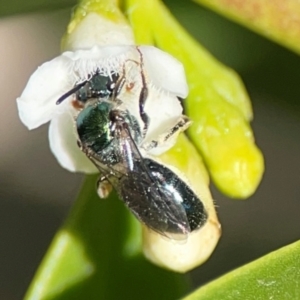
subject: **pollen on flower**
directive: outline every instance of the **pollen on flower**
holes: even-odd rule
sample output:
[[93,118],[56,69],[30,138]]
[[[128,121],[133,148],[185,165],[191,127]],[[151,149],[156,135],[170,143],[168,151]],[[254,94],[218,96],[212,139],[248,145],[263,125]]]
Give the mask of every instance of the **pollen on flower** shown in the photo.
[[72,107],[73,106],[75,110],[81,110],[84,106],[84,104],[82,102],[78,101],[75,99],[73,99],[71,103],[72,103]]
[[128,92],[134,88],[134,82],[131,82],[126,85],[126,89]]

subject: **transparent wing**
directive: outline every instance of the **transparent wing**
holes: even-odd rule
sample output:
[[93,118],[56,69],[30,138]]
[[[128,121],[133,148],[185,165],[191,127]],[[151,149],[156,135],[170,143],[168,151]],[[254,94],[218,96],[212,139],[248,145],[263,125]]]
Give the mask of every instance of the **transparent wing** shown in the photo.
[[163,174],[153,173],[141,155],[127,128],[123,128],[120,137],[113,140],[115,149],[118,149],[117,153],[120,162],[114,165],[102,165],[99,158],[96,154],[89,155],[91,159],[101,172],[109,180],[125,203],[139,220],[151,229],[169,238],[177,240],[184,240],[190,231],[190,227],[188,221],[186,213],[182,205],[177,201],[173,190],[169,188],[158,178],[163,178]]

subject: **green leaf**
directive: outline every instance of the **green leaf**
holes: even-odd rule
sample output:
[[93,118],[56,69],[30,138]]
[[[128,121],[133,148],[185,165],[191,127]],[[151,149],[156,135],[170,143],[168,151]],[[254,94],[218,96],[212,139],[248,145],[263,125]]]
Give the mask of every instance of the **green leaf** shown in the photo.
[[65,224],[57,233],[48,251],[39,268],[25,297],[26,300],[75,299],[159,299],[173,299],[178,298],[186,292],[187,284],[185,277],[157,267],[148,262],[141,253],[141,234],[140,225],[127,210],[122,202],[113,194],[107,199],[103,200],[99,198],[95,191],[96,176],[88,176],[84,184],[78,199]]
[[186,300],[194,300],[198,299],[205,300],[231,300],[236,299],[259,300],[273,299],[284,300],[295,300],[300,299],[300,243],[299,241],[269,254],[251,263],[233,271],[222,277],[206,285],[183,299]]
[[219,13],[228,18],[233,20],[266,37],[282,45],[299,54],[300,54],[300,46],[299,42],[300,36],[300,2],[297,0],[286,0],[282,1],[266,0],[244,0],[240,1],[232,0],[193,0]]

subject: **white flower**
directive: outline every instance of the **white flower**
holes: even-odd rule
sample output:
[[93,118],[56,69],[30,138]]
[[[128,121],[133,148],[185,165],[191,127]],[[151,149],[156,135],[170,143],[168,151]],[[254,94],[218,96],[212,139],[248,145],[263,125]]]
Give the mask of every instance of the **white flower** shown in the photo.
[[[120,17],[116,23],[97,12],[90,11],[81,18],[74,18],[69,25],[63,44],[65,49],[71,50],[40,66],[31,77],[21,96],[17,100],[20,118],[29,129],[34,129],[50,121],[49,134],[50,147],[60,164],[65,168],[74,172],[96,173],[98,171],[77,145],[76,119],[81,110],[75,94],[65,97],[77,84],[89,80],[95,72],[105,76],[111,76],[116,73],[125,77],[125,83],[118,93],[118,109],[126,109],[133,115],[142,130],[144,125],[140,112],[139,101],[142,88],[147,85],[148,91],[144,109],[150,120],[147,132],[139,146],[143,156],[160,155],[159,159],[163,164],[189,185],[204,204],[208,217],[206,224],[201,228],[190,233],[186,243],[177,243],[143,226],[143,250],[147,258],[156,264],[178,272],[185,272],[204,262],[210,255],[214,248],[220,235],[220,228],[208,186],[208,177],[195,150],[191,150],[189,143],[177,143],[174,150],[182,156],[189,154],[192,159],[187,159],[183,165],[181,161],[175,161],[171,154],[159,155],[173,146],[177,138],[176,134],[172,134],[178,128],[181,121],[186,121],[182,116],[182,107],[178,97],[185,98],[188,93],[188,89],[182,64],[166,53],[152,46],[134,46],[134,39],[131,27]],[[153,149],[146,148],[153,140],[164,143]],[[57,99],[65,99],[57,106]],[[172,138],[165,139],[171,132]]]
[[138,94],[142,86],[141,69],[142,65],[148,89],[148,96],[145,109],[151,121],[147,134],[149,139],[158,135],[177,120],[182,115],[182,107],[177,97],[186,98],[188,89],[182,64],[168,54],[152,46],[126,46],[95,46],[87,50],[68,51],[39,67],[29,80],[22,94],[17,100],[19,114],[22,121],[30,130],[50,121],[49,134],[50,147],[60,164],[68,170],[90,173],[97,172],[96,168],[80,150],[77,145],[74,124],[74,117],[78,113],[72,104],[73,94],[59,105],[55,103],[60,97],[72,89],[76,83],[86,80],[97,71],[103,74],[110,75],[114,73],[126,72],[126,83],[120,99],[125,107],[139,120],[138,104]]

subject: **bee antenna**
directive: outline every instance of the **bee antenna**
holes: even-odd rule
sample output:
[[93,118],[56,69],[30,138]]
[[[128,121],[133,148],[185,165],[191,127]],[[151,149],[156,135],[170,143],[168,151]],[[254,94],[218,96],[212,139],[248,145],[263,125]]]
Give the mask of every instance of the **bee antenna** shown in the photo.
[[59,105],[60,104],[67,98],[71,95],[78,91],[80,88],[86,84],[87,80],[85,81],[81,82],[83,83],[78,84],[73,88],[66,93],[64,94],[60,97],[59,98],[56,102],[56,105]]

